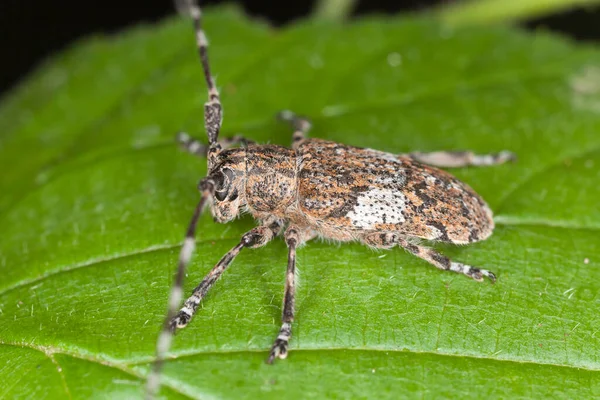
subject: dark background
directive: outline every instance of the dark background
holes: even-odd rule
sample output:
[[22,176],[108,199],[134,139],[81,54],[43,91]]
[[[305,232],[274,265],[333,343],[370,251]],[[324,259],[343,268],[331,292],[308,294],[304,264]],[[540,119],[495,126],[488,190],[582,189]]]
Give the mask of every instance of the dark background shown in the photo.
[[[27,75],[44,58],[64,48],[75,39],[96,32],[114,32],[139,22],[155,22],[175,11],[171,0],[147,0],[143,1],[111,0],[100,1],[88,0],[63,0],[57,1],[35,0],[0,0],[0,95],[6,92]],[[568,11],[542,18],[526,21],[522,25],[529,29],[543,28],[563,33],[577,40],[592,41],[600,41],[600,7]],[[265,17],[275,25],[281,25],[307,15],[313,7],[315,0],[239,0],[249,14]],[[397,13],[402,11],[425,9],[434,5],[449,2],[441,0],[359,0],[354,15],[376,12]],[[224,2],[217,0],[204,0],[203,5]]]

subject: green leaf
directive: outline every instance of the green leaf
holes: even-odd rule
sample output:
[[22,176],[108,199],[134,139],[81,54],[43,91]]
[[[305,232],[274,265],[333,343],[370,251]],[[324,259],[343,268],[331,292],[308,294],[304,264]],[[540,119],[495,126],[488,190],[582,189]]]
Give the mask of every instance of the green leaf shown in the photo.
[[356,5],[356,0],[320,0],[316,2],[313,13],[313,18],[317,19],[332,20],[336,20],[341,21],[347,19],[354,9]]
[[[599,358],[600,244],[600,51],[544,33],[530,34],[506,27],[447,28],[426,17],[365,18],[347,25],[305,21],[279,31],[246,19],[233,8],[207,11],[205,23],[225,109],[224,136],[240,132],[261,143],[289,144],[290,130],[274,121],[274,112],[288,108],[313,118],[312,136],[398,153],[415,150],[468,149],[483,153],[509,149],[519,154],[518,164],[452,171],[489,201],[498,222],[494,235],[484,242],[462,247],[436,246],[454,259],[493,270],[499,277],[495,286],[438,270],[399,249],[378,253],[358,244],[309,243],[298,252],[300,282],[290,358],[269,367],[263,362],[279,328],[287,248],[279,239],[259,250],[244,250],[212,290],[191,325],[179,333],[166,366],[162,394],[167,398],[297,398],[402,397],[451,398],[520,397],[592,398],[600,396]],[[206,172],[206,162],[178,152],[172,134],[182,129],[203,138],[202,109],[206,96],[189,21],[175,20],[136,29],[116,37],[90,39],[55,57],[5,100],[0,110],[0,277],[0,398],[125,398],[140,395],[153,354],[184,230],[198,197],[196,183]],[[202,218],[197,251],[186,281],[187,293],[254,222],[249,217],[220,226],[207,215]]]
[[446,23],[454,25],[477,24],[483,24],[504,21],[524,20],[532,18],[568,10],[577,7],[591,7],[600,3],[600,0],[460,0],[443,7],[439,10],[440,18]]

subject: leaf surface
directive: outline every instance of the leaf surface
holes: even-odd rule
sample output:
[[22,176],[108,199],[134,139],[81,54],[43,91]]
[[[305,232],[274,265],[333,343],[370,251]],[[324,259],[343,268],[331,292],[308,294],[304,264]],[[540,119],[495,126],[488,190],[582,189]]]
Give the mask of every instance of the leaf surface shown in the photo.
[[[288,128],[272,118],[279,109],[290,109],[313,118],[312,136],[392,152],[467,149],[482,153],[508,149],[519,155],[519,163],[481,169],[457,169],[452,172],[479,192],[496,213],[497,228],[490,240],[465,247],[435,246],[456,260],[494,270],[500,278],[494,286],[435,269],[399,249],[379,253],[357,244],[309,243],[298,252],[300,280],[290,358],[271,367],[262,363],[279,328],[287,248],[279,239],[262,249],[244,251],[211,291],[191,325],[178,334],[164,373],[164,398],[288,398],[329,397],[434,398],[531,397],[588,398],[600,396],[599,290],[600,256],[600,51],[543,33],[529,34],[510,28],[447,28],[426,17],[365,18],[345,25],[305,21],[278,31],[248,20],[233,8],[207,11],[205,22],[225,111],[223,136],[240,132],[257,142],[287,145],[292,138]],[[127,398],[140,395],[163,315],[182,236],[198,196],[195,185],[206,172],[206,162],[178,152],[173,142],[173,133],[183,129],[203,139],[202,110],[206,95],[188,21],[170,20],[155,26],[141,27],[115,37],[90,39],[55,57],[3,101],[0,111],[0,227],[0,398]],[[187,275],[187,293],[254,222],[249,217],[219,226],[206,214],[202,219],[197,252]]]

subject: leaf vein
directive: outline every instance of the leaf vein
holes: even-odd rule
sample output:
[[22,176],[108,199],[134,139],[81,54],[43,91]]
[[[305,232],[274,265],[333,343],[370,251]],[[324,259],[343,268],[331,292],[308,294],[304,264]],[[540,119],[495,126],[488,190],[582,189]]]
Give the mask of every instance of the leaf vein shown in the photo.
[[[90,267],[99,264],[118,260],[143,254],[170,250],[181,246],[181,244],[166,244],[164,245],[154,245],[127,253],[101,258],[93,259],[71,265],[64,268],[53,271],[38,277],[24,280],[7,287],[0,290],[0,296],[4,295],[19,288],[37,283],[52,276],[86,267]],[[510,216],[495,216],[495,221],[498,225],[513,226],[552,227],[556,228],[569,229],[600,231],[600,227],[592,226],[588,227],[584,227],[568,224],[561,221],[543,220],[522,221],[511,219]],[[239,238],[235,237],[209,238],[196,241],[198,244],[209,242],[235,240]]]
[[[7,346],[26,348],[38,351],[48,356],[53,363],[59,368],[59,365],[52,355],[57,354],[61,354],[100,365],[106,367],[116,369],[140,380],[145,380],[145,376],[126,366],[128,365],[93,357],[87,354],[70,350],[64,349],[54,346],[50,347],[46,346],[35,345],[31,343],[17,343],[7,342],[0,340],[0,345]],[[162,384],[175,392],[191,399],[195,399],[195,398],[181,391],[176,386],[170,385],[167,381]],[[71,398],[70,392],[68,397]]]
[[[87,267],[95,266],[95,265],[114,261],[136,256],[142,254],[164,251],[170,250],[182,246],[178,243],[176,244],[154,245],[127,253],[111,256],[93,259],[78,263],[56,270],[35,278],[25,280],[18,282],[11,286],[0,290],[0,296],[4,295],[18,288],[34,284],[53,276]],[[228,237],[224,238],[209,238],[197,241],[198,244],[209,242],[224,241],[238,239],[237,237]]]
[[72,400],[72,396],[68,387],[62,368],[52,353],[45,353],[46,355],[52,362],[56,367],[58,373],[61,379],[62,385],[68,398]]

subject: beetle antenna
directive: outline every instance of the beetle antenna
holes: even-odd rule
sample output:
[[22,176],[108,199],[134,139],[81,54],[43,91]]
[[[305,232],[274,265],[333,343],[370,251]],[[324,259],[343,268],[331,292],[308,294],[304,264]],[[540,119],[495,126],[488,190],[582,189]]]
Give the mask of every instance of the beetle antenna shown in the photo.
[[208,41],[206,36],[202,27],[202,11],[196,0],[185,0],[188,12],[192,19],[195,32],[198,53],[203,70],[208,92],[208,100],[204,106],[204,115],[205,127],[209,143],[208,159],[210,164],[212,159],[221,151],[221,147],[217,141],[219,135],[222,122],[222,106],[220,100],[220,94],[215,84],[215,80],[211,73],[208,55]]
[[174,318],[181,303],[183,295],[183,287],[185,272],[190,261],[195,248],[195,239],[196,229],[199,218],[212,196],[213,187],[213,182],[210,178],[206,178],[201,181],[199,186],[202,192],[202,196],[196,207],[193,215],[188,227],[183,245],[180,253],[177,270],[169,297],[167,314],[164,321],[163,326],[156,345],[156,356],[146,382],[146,399],[154,399],[157,392],[160,386],[160,375],[164,361],[165,355],[169,349],[177,327],[173,325]]

